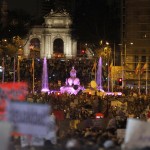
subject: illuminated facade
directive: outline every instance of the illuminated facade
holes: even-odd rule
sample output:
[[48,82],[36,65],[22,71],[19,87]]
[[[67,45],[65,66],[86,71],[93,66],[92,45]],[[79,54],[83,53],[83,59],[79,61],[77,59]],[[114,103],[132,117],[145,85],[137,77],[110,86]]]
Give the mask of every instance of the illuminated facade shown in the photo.
[[69,14],[64,10],[65,11],[60,11],[54,12],[52,9],[51,12],[44,17],[45,21],[43,25],[41,26],[37,26],[31,29],[30,33],[29,34],[29,39],[26,44],[24,48],[24,53],[25,57],[29,57],[33,54],[30,53],[33,51],[35,56],[36,55],[42,58],[46,57],[48,58],[59,57],[72,58],[76,56],[77,52],[77,44],[76,40],[73,40],[71,36],[71,27],[72,21]]

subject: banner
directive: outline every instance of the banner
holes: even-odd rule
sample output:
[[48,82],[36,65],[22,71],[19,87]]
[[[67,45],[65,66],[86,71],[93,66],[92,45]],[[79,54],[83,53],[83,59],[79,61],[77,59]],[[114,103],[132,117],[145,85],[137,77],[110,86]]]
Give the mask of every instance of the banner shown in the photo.
[[45,137],[49,129],[53,130],[53,121],[51,125],[49,122],[50,108],[48,105],[40,104],[21,103],[19,102],[9,102],[7,108],[7,119],[12,123],[13,127],[13,131],[15,131],[25,135],[31,135],[37,137]]
[[147,63],[145,63],[141,70],[141,74],[143,74],[143,73],[147,68]]
[[108,65],[108,73],[110,78],[114,77],[112,75],[113,62],[113,59],[111,63],[109,67]]
[[11,100],[14,101],[14,100],[17,101],[24,101],[27,94],[27,83],[23,82],[19,82],[13,83],[14,82],[10,82],[8,83],[4,83],[0,84],[0,95],[1,99],[0,100],[0,120],[5,120],[5,110],[7,103],[7,101]]
[[141,66],[140,62],[139,62],[135,70],[135,74],[137,75],[139,73]]
[[7,122],[0,122],[0,149],[2,150],[6,150],[8,148],[10,136],[11,128],[11,124]]
[[4,83],[0,84],[0,96],[4,98],[3,99],[7,100],[24,101],[25,99],[26,94],[27,96],[27,83],[23,82],[19,82],[13,83],[14,82],[10,82],[8,83]]
[[96,66],[97,66],[96,60],[95,60],[92,68],[92,72],[94,72],[96,70]]
[[126,131],[125,136],[124,145],[126,149],[139,148],[150,147],[150,123],[138,120],[139,119],[130,119],[132,118],[128,119]]

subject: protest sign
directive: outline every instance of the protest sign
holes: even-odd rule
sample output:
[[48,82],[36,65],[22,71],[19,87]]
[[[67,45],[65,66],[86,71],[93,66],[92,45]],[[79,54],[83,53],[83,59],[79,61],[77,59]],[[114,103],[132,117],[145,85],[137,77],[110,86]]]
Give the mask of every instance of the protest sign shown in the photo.
[[149,147],[150,147],[150,123],[138,120],[139,119],[135,119],[129,118],[127,124],[127,126],[125,136],[124,145],[126,149],[138,148]]
[[26,94],[27,96],[27,83],[23,82],[18,82],[12,83],[14,82],[10,82],[8,83],[4,83],[0,84],[0,95],[3,99],[7,100],[24,101],[25,99]]
[[57,129],[55,123],[55,116],[54,115],[50,115],[48,119],[48,131],[46,137],[45,135],[45,140],[50,140],[52,144],[56,144],[57,140],[56,139],[56,131]]
[[10,136],[11,128],[11,124],[8,122],[0,122],[0,149],[2,150],[6,150],[8,147]]
[[28,135],[32,135],[36,137],[44,137],[47,133],[49,131],[49,127],[51,127],[51,130],[53,130],[53,121],[50,125],[49,120],[50,106],[42,104],[34,104],[19,102],[9,102],[7,108],[7,115],[8,121],[10,121],[13,125],[13,131],[16,131],[23,134]]
[[8,83],[4,83],[0,84],[0,98],[1,96],[0,101],[0,120],[5,120],[5,113],[6,113],[5,109],[7,105],[7,101],[10,100],[20,101],[24,101],[27,94],[27,84],[24,82],[18,82],[14,83],[10,82]]

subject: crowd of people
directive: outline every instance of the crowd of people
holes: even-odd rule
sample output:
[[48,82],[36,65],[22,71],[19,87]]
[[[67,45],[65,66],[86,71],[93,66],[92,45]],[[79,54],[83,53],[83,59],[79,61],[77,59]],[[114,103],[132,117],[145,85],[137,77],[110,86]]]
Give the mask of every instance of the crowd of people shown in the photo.
[[[76,95],[69,95],[65,93],[63,94],[54,93],[48,94],[47,93],[41,94],[43,93],[37,94],[31,95],[30,93],[27,97],[27,101],[31,103],[46,103],[52,107],[53,112],[58,111],[64,115],[62,119],[56,117],[58,127],[57,136],[57,144],[50,143],[45,145],[45,147],[41,147],[41,149],[53,149],[78,150],[85,149],[92,150],[96,150],[103,149],[101,150],[114,149],[123,149],[124,137],[119,138],[117,133],[118,129],[126,129],[127,119],[131,117],[134,118],[146,121],[148,120],[150,116],[149,114],[150,98],[144,95],[135,97],[137,96],[132,95],[127,97],[128,96],[108,96],[102,97],[95,95],[91,95],[87,93],[80,93]],[[103,126],[95,126],[92,121],[96,119],[96,113],[98,113],[100,112],[105,115],[101,119],[107,120]],[[112,102],[117,101],[121,102],[121,105],[113,105]],[[75,124],[71,125],[71,123],[73,120]],[[69,120],[69,124],[65,123]]]
[[[127,118],[131,117],[146,121],[147,121],[149,117],[149,111],[150,101],[149,97],[142,96],[138,97],[131,96],[125,97],[127,96],[110,96],[100,97],[96,95],[90,95],[86,93],[80,93],[76,95],[72,95],[53,93],[49,94],[45,93],[35,94],[30,94],[30,92],[27,96],[27,102],[32,103],[49,104],[52,108],[53,112],[58,111],[63,112],[63,117],[59,120],[58,116],[55,116],[56,120],[57,127],[57,143],[54,144],[50,142],[45,141],[45,145],[41,147],[32,145],[31,147],[21,148],[24,150],[50,150],[48,149],[61,150],[63,149],[68,150],[79,150],[83,149],[94,150],[108,150],[106,149],[119,150],[124,149],[123,147],[124,137],[118,137],[118,129],[126,129]],[[93,124],[92,120],[96,120],[96,113],[101,112],[105,116],[99,119],[103,120],[108,119],[103,126],[98,126]],[[18,138],[12,140],[16,145],[15,149],[19,148],[20,142]],[[117,106],[112,105],[112,101],[118,101],[122,103],[121,105]],[[78,124],[71,125],[72,120],[73,122]],[[69,124],[66,124],[66,121],[69,121]]]
[[[120,138],[117,133],[118,129],[126,129],[126,125],[127,119],[131,117],[134,118],[146,121],[149,119],[150,115],[150,97],[145,95],[140,95],[136,94],[136,89],[128,90],[129,92],[124,93],[120,96],[108,95],[104,96],[100,96],[95,93],[93,96],[91,93],[84,93],[81,91],[76,95],[70,95],[66,93],[60,93],[59,90],[60,86],[57,81],[61,81],[61,84],[64,84],[67,77],[69,77],[69,73],[73,65],[77,71],[77,76],[80,80],[82,85],[87,86],[94,77],[92,70],[93,65],[94,61],[85,59],[83,60],[55,60],[51,59],[47,60],[49,83],[49,88],[54,91],[50,93],[41,93],[42,62],[39,58],[35,60],[35,89],[34,87],[35,92],[33,93],[31,84],[32,78],[32,60],[24,59],[20,62],[20,81],[26,81],[29,86],[29,92],[26,98],[27,102],[32,103],[48,104],[52,109],[52,114],[56,117],[57,131],[57,141],[54,145],[51,141],[45,141],[44,146],[40,147],[33,146],[24,148],[21,150],[27,150],[31,149],[40,150],[47,150],[51,149],[60,150],[79,150],[84,149],[93,150],[122,149],[123,147],[124,137]],[[5,62],[5,82],[13,81],[14,76],[12,64],[15,60],[7,59]],[[12,142],[9,149],[12,150],[20,149],[20,138],[12,137]],[[96,115],[98,113],[104,114],[100,119],[106,121],[100,126],[93,123],[97,121]],[[17,81],[17,75],[16,78]]]
[[[47,59],[48,78],[50,83],[54,83],[52,84],[58,83],[58,81],[61,81],[63,85],[63,83],[65,83],[66,78],[69,77],[69,73],[72,67],[74,66],[77,71],[77,75],[79,79],[80,78],[82,84],[86,85],[85,86],[91,81],[93,72],[92,73],[93,62],[94,64],[94,59],[79,58],[77,59]],[[25,58],[18,61],[16,58],[15,62],[15,66],[16,78],[15,80],[18,81],[18,68],[19,70],[19,75],[20,81],[25,81],[29,83],[32,82],[33,68],[32,63],[32,59],[25,59]],[[5,68],[5,75],[4,73],[5,82],[9,82],[14,81],[14,73],[13,75],[14,69],[14,58],[6,57],[3,64]],[[35,58],[34,61],[34,70],[35,82],[38,82],[42,80],[42,75],[43,59]]]
[[[144,114],[145,110],[149,110],[150,101],[150,97],[143,94],[143,95],[138,96],[133,94],[134,95],[127,95],[129,96],[121,95],[122,96],[116,95],[117,96],[111,95],[100,96],[98,95],[93,95],[90,93],[86,93],[80,92],[76,95],[70,95],[66,93],[61,93],[58,91],[49,94],[35,93],[36,94],[30,93],[29,93],[27,97],[27,101],[35,103],[45,103],[50,104],[53,110],[58,110],[63,112],[65,118],[72,119],[77,119],[81,120],[86,119],[90,117],[94,117],[94,114],[100,112],[107,116],[111,114],[111,115],[116,116],[116,113],[120,108],[128,118],[131,114],[132,116],[140,118],[144,118],[143,112]],[[117,102],[116,103],[113,106],[113,102]],[[120,102],[120,104],[117,103],[118,102]]]

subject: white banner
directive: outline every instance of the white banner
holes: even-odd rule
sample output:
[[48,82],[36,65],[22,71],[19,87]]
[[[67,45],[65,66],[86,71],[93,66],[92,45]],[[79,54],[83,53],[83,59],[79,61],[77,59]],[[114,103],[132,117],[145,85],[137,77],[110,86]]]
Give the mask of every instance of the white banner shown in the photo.
[[13,130],[22,134],[35,136],[36,137],[44,137],[46,136],[48,131],[49,131],[49,124],[50,108],[48,105],[40,104],[35,104],[20,102],[10,102],[8,105],[7,109],[8,113],[7,114],[8,119],[13,125]]
[[35,137],[27,136],[21,136],[20,140],[21,142],[21,147],[34,146],[44,146],[44,138]]
[[0,122],[0,150],[6,150],[8,148],[10,136],[11,128],[11,124],[8,122]]
[[126,149],[137,148],[150,147],[150,123],[138,120],[139,119],[135,119],[129,118],[127,124],[127,126],[126,131],[124,144]]

